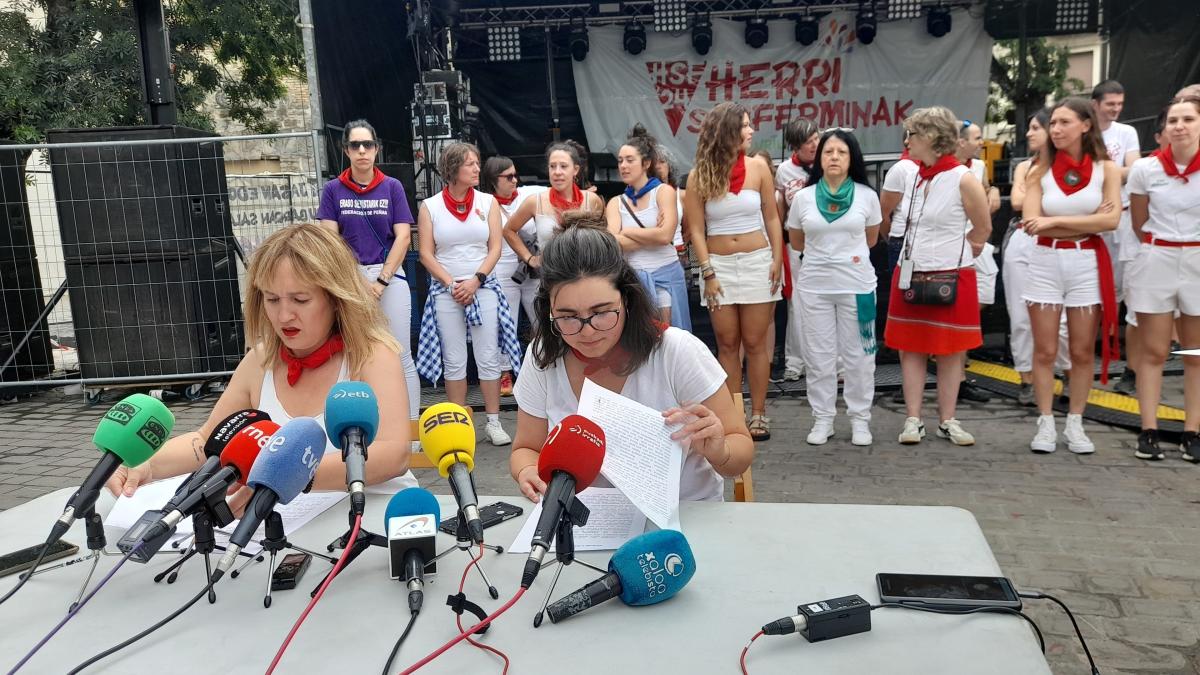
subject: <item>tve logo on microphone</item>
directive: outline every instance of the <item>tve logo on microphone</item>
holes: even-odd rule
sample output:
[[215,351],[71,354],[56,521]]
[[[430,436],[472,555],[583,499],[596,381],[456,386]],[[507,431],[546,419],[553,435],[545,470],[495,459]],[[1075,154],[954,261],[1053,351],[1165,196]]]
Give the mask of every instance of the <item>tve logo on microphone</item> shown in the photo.
[[649,597],[653,598],[668,591],[665,575],[676,577],[685,572],[685,565],[682,557],[674,553],[668,555],[664,563],[660,563],[653,551],[637,555],[637,562],[641,569],[646,583]]
[[467,415],[460,411],[446,411],[427,417],[424,422],[423,431],[427,434],[440,425],[445,424],[471,424],[470,420]]

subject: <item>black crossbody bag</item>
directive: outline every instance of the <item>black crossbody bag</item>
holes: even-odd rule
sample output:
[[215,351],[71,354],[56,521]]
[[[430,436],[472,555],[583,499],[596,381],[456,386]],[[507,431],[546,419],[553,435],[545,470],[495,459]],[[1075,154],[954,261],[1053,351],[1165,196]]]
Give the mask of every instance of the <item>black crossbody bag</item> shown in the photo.
[[[960,256],[958,265],[954,270],[944,271],[913,271],[908,288],[901,291],[906,303],[918,305],[952,305],[956,302],[959,274],[959,269],[962,263],[964,246],[960,246]],[[906,218],[905,244],[902,259],[902,265],[911,263],[912,248],[916,240],[916,228],[920,221],[924,210],[924,201],[916,223],[910,222],[919,181],[914,183],[913,193],[910,199],[910,206]]]

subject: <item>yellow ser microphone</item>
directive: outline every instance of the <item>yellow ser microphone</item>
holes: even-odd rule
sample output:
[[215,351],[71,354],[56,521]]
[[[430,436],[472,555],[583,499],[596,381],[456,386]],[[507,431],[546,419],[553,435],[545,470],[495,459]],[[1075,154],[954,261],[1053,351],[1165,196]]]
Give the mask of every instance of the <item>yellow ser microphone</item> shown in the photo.
[[476,491],[471,474],[474,467],[475,431],[469,411],[459,405],[447,401],[428,407],[419,419],[419,439],[424,453],[437,468],[440,475],[448,480],[458,505],[460,522],[465,523],[472,540],[478,544],[483,543],[483,526],[480,518]]

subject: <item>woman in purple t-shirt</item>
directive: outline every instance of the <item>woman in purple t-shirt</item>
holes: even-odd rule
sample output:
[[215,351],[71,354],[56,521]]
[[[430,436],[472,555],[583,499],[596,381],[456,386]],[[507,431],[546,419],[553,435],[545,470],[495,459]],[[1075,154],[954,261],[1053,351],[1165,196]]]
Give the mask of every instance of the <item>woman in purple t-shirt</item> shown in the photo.
[[417,418],[420,404],[419,380],[411,352],[411,296],[408,283],[401,266],[410,242],[413,219],[402,184],[396,179],[385,175],[374,165],[380,145],[373,125],[360,118],[346,124],[341,141],[351,166],[324,186],[317,215],[320,224],[342,236],[358,258],[360,269],[388,319],[391,331],[403,347],[401,355],[408,392],[410,418]]

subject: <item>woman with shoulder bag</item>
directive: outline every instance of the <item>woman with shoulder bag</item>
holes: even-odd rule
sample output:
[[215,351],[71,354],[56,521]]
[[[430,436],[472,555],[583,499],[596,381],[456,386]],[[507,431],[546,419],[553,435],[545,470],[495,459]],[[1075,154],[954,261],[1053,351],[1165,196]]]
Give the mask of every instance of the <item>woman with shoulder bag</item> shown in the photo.
[[[954,157],[959,135],[957,118],[949,109],[934,106],[917,110],[903,122],[909,134],[909,155],[920,167],[911,192],[903,198],[909,201],[908,218],[900,261],[893,273],[889,313],[885,329],[885,345],[900,352],[907,417],[898,441],[903,444],[918,444],[925,435],[921,412],[928,356],[937,356],[938,436],[960,446],[973,445],[975,440],[955,418],[958,390],[963,377],[966,351],[982,344],[974,257],[982,251],[991,231],[987,197],[978,179]],[[969,221],[972,227],[964,234],[963,223]]]

